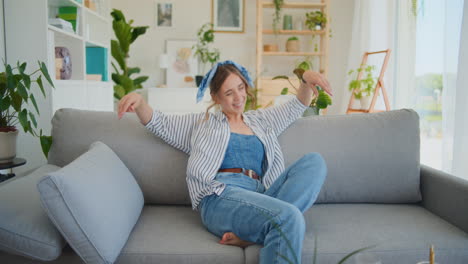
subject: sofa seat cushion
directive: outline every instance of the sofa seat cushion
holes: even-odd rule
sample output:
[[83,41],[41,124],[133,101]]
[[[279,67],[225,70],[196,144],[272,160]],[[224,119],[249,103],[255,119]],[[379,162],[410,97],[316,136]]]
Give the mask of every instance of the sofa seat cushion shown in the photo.
[[141,215],[136,225],[120,255],[116,263],[184,263],[201,264],[210,263],[235,264],[244,263],[244,253],[242,249],[237,247],[222,245],[218,243],[220,239],[207,231],[201,221],[199,213],[192,210],[190,206],[149,205],[144,207]]
[[[304,214],[306,220],[307,228],[303,246],[302,263],[313,263],[314,240],[317,235],[318,254],[317,263],[324,264],[331,263],[335,264],[342,258],[354,250],[374,245],[378,245],[363,252],[361,256],[377,258],[383,263],[415,264],[420,261],[428,259],[430,244],[434,245],[435,249],[436,263],[468,264],[468,234],[418,205],[351,204],[316,204]],[[258,263],[260,246],[255,245],[246,248],[246,264]],[[354,263],[355,259],[349,262]]]
[[[61,254],[62,250],[66,243],[64,239],[45,213],[40,204],[39,193],[36,188],[37,182],[46,174],[59,170],[59,167],[52,165],[44,165],[25,176],[16,178],[0,186],[0,251],[4,251],[25,256],[31,259],[49,261],[55,259]],[[0,263],[8,263],[1,260]]]

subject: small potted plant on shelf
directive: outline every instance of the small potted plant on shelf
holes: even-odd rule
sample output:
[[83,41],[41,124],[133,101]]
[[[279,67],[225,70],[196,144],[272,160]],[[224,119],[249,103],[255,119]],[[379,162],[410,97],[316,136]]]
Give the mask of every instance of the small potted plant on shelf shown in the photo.
[[[323,91],[318,85],[317,88],[319,92],[318,96],[314,97],[310,105],[306,110],[303,115],[304,117],[312,115],[319,115],[321,109],[326,109],[330,105],[332,105],[332,100],[330,96]],[[302,76],[306,70],[312,69],[310,61],[303,61],[292,71],[298,78],[298,82],[302,81]],[[284,79],[288,81],[291,85],[295,92],[291,92],[286,86],[281,92],[281,95],[287,95],[288,93],[292,94],[296,94],[298,90],[294,84],[291,81],[288,76],[280,75],[282,76],[275,76],[272,80],[279,79]]]
[[200,75],[195,76],[196,80],[196,85],[199,86],[202,80],[205,73],[207,73],[206,66],[209,62],[212,68],[215,63],[219,61],[220,57],[220,52],[218,49],[209,47],[209,44],[214,42],[214,32],[212,23],[205,23],[199,30],[197,34],[198,38],[198,43],[191,48],[195,50],[194,54],[198,59],[199,66],[198,69]]
[[[36,113],[39,115],[39,109],[31,89],[33,82],[37,83],[45,99],[46,95],[43,84],[43,76],[52,87],[55,87],[49,75],[46,65],[42,62],[38,62],[40,68],[29,74],[26,72],[27,63],[17,63],[16,67],[11,66],[10,64],[4,63],[5,71],[0,73],[0,163],[7,163],[12,161],[16,156],[16,146],[17,136],[19,132],[17,126],[21,125],[25,133],[30,133],[32,136],[39,137],[42,149],[46,158],[52,142],[51,136],[42,135],[42,129],[37,134],[37,123],[34,111],[28,110],[27,105],[33,106]],[[36,75],[35,79],[33,79],[33,75]]]
[[[354,94],[355,98],[360,100],[361,109],[369,109],[370,104],[371,100],[371,97],[375,91],[376,78],[373,75],[373,71],[375,70],[375,66],[364,65],[356,70],[351,70],[347,73],[350,75],[356,74],[356,78],[350,81],[348,86],[349,90]],[[358,76],[361,71],[365,74],[365,77],[358,80],[357,76]]]
[[289,52],[299,52],[300,48],[300,44],[299,39],[295,36],[288,38],[288,39],[286,43],[286,51]]
[[310,30],[320,30],[324,27],[327,22],[327,18],[324,16],[323,12],[319,11],[312,11],[308,13],[306,13],[306,20],[305,22],[307,26]]

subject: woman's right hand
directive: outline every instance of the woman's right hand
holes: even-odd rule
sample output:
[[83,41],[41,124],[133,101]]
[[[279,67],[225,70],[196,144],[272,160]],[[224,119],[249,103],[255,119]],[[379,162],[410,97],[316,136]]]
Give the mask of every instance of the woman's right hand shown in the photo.
[[146,104],[146,103],[141,95],[137,93],[133,92],[126,95],[121,99],[118,105],[118,118],[121,119],[123,115],[127,112],[134,112],[136,111]]

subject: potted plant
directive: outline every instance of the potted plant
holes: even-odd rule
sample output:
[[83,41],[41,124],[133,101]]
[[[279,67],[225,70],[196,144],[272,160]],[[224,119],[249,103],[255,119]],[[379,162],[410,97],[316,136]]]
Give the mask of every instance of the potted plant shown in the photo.
[[220,53],[218,49],[209,47],[209,44],[214,42],[214,32],[212,23],[205,23],[199,30],[197,34],[198,38],[198,43],[191,48],[195,50],[195,56],[198,58],[199,68],[198,70],[200,75],[196,76],[196,85],[199,86],[203,77],[206,72],[206,66],[209,62],[212,68],[215,63],[219,61],[220,57]]
[[39,137],[42,149],[46,158],[52,142],[51,136],[42,135],[42,128],[37,134],[37,123],[34,111],[28,110],[27,106],[33,106],[36,113],[39,115],[39,109],[31,89],[32,83],[37,83],[44,97],[46,96],[43,84],[43,76],[49,84],[54,87],[53,83],[48,73],[46,65],[42,62],[38,62],[40,68],[29,74],[26,71],[27,63],[17,63],[16,67],[11,66],[10,64],[4,63],[5,71],[0,73],[0,163],[8,163],[16,157],[16,144],[17,136],[19,132],[17,126],[21,125],[25,133],[30,133],[32,136]]
[[121,71],[120,72],[112,61],[112,63],[115,73],[112,74],[112,79],[115,83],[114,88],[114,97],[119,100],[127,94],[143,87],[142,83],[148,79],[148,76],[142,76],[132,79],[130,75],[140,73],[140,67],[129,67],[127,64],[127,60],[129,56],[129,49],[131,44],[141,35],[145,34],[147,27],[149,26],[132,27],[133,20],[131,20],[127,23],[125,17],[121,11],[114,8],[111,13],[113,20],[113,28],[117,40],[111,40],[111,54],[120,67]]
[[275,9],[275,12],[273,16],[273,30],[276,35],[278,31],[278,25],[281,19],[281,9],[284,2],[284,0],[273,0]]
[[300,48],[300,44],[299,39],[295,36],[288,38],[288,39],[286,43],[286,51],[289,52],[299,52]]
[[[325,109],[333,103],[329,95],[324,92],[318,85],[317,88],[319,92],[318,96],[314,97],[310,105],[306,110],[302,116],[319,115],[320,113],[320,109]],[[293,73],[298,77],[298,82],[302,81],[302,76],[305,71],[311,69],[311,64],[307,61],[303,61],[294,69]],[[283,76],[275,76],[272,80],[279,79],[284,79],[288,81],[296,92],[290,92],[288,88],[286,87],[281,91],[281,95],[286,95],[290,93],[295,95],[298,90],[294,84],[291,81],[288,76],[281,75]]]
[[[365,65],[355,70],[350,70],[347,75],[353,75],[353,73],[357,73],[356,79],[351,80],[348,85],[349,91],[353,92],[355,98],[360,100],[361,109],[369,109],[370,104],[371,100],[371,97],[375,91],[376,79],[378,78],[373,77],[373,71],[375,70],[375,66],[369,66]],[[358,77],[361,72],[365,73],[365,77],[360,79]]]
[[324,27],[327,22],[327,19],[321,11],[312,11],[308,13],[306,13],[306,20],[305,22],[307,26],[310,30],[320,30]]

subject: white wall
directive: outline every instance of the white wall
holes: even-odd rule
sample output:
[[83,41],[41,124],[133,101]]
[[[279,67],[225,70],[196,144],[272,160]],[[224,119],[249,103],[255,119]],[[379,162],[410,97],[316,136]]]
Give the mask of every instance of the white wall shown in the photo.
[[3,67],[3,62],[5,59],[5,49],[4,22],[4,21],[3,0],[0,0],[0,63],[0,71],[3,71],[4,65]]
[[[190,1],[178,0],[156,1],[173,3],[173,28],[155,28],[155,0],[136,0],[132,1],[122,0],[112,0],[112,7],[123,11],[127,19],[134,19],[134,25],[138,26],[149,25],[149,30],[131,45],[129,62],[130,66],[139,66],[142,70],[142,74],[150,76],[149,80],[143,85],[147,87],[154,87],[165,83],[164,71],[159,68],[158,58],[161,53],[165,52],[165,39],[196,39],[196,34],[201,25],[211,21],[211,0],[204,0]],[[327,113],[336,115],[339,111],[340,100],[350,100],[341,97],[347,71],[349,68],[347,64],[348,48],[350,37],[354,0],[331,0],[330,9],[332,36],[330,40],[329,61],[329,80],[334,90],[334,102]],[[256,0],[245,0],[245,33],[215,33],[215,46],[221,51],[221,60],[231,59],[243,65],[256,76],[255,70],[256,58]],[[272,74],[287,74],[291,71],[293,62],[283,57],[265,59],[266,69]],[[265,15],[265,21],[271,20],[269,15]],[[264,22],[266,28],[272,23]],[[279,44],[284,45],[282,39]]]

